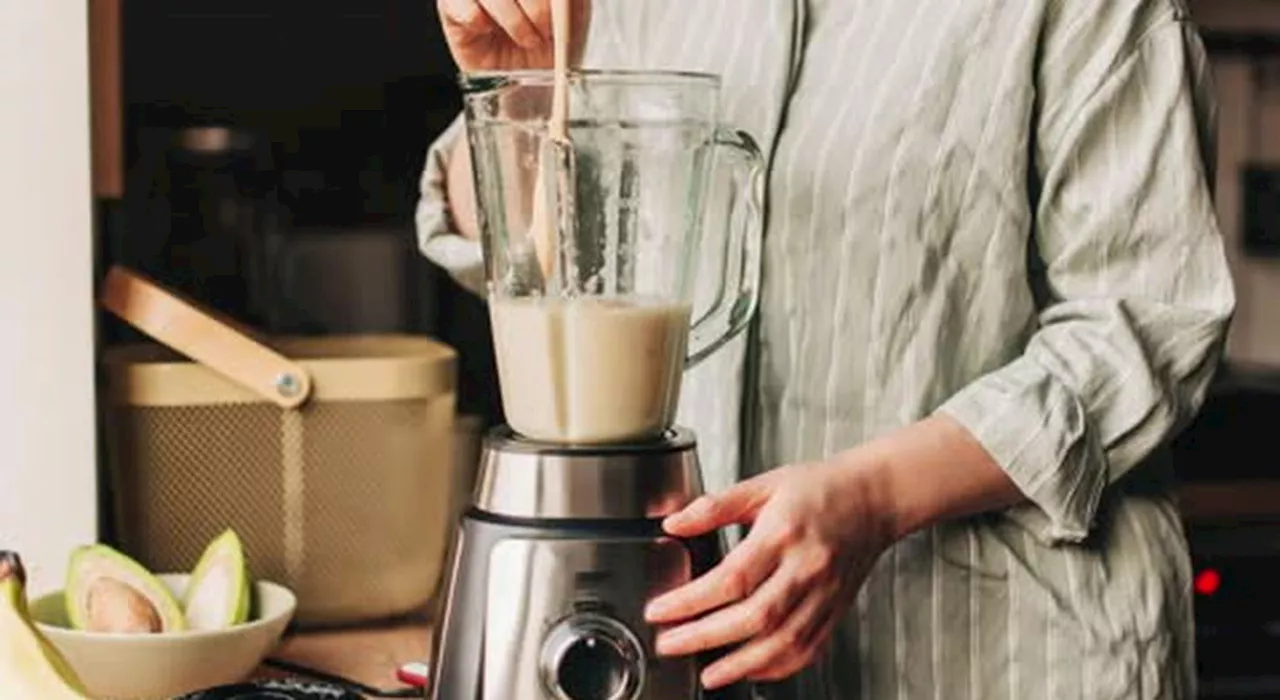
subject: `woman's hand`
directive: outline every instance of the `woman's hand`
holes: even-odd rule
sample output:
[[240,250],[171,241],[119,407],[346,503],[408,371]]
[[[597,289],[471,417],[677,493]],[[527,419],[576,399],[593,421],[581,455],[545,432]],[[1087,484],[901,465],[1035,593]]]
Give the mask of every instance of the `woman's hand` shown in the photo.
[[815,659],[850,605],[875,562],[892,543],[935,522],[998,510],[1025,502],[1025,496],[976,439],[954,419],[937,414],[816,464],[783,467],[742,483],[720,495],[701,498],[663,523],[672,536],[692,538],[734,524],[751,524],[750,534],[709,573],[652,601],[645,615],[653,625],[683,623],[662,632],[657,639],[658,654],[679,656],[737,644],[743,645],[704,670],[702,681],[709,689],[743,681],[777,681],[801,671]]
[[860,451],[850,451],[830,462],[779,468],[738,485],[719,495],[703,497],[667,520],[664,528],[675,537],[694,537],[733,524],[751,524],[750,534],[710,573],[651,602],[646,614],[651,623],[661,625],[680,622],[710,612],[704,618],[662,631],[657,640],[658,654],[680,656],[743,642],[742,646],[704,670],[702,681],[708,690],[741,681],[775,681],[788,677],[810,664],[819,654],[837,622],[847,610],[873,564],[892,541],[893,525],[875,476],[879,466]]
[[[553,63],[553,46],[551,0],[436,0],[445,36],[460,71],[538,69],[552,68]],[[591,6],[589,0],[569,0],[573,40],[570,46],[570,63],[576,65],[580,60]]]

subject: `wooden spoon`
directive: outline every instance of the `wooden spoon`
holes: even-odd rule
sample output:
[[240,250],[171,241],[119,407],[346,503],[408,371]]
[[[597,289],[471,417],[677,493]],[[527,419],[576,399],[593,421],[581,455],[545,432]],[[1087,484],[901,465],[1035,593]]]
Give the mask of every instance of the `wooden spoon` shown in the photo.
[[548,139],[540,150],[539,164],[535,189],[529,237],[532,241],[544,283],[552,277],[558,234],[558,227],[555,214],[547,204],[547,192],[555,184],[548,181],[547,171],[554,172],[552,160],[556,158],[556,145],[567,144],[569,140],[567,126],[569,108],[568,101],[568,83],[570,32],[570,0],[552,0],[553,64],[554,83],[551,113],[548,125]]

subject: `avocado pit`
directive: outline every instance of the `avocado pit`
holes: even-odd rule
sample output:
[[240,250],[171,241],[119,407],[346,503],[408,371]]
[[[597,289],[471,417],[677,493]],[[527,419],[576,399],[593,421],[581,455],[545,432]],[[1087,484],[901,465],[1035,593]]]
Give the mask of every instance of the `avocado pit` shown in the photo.
[[108,633],[143,634],[162,632],[163,624],[159,611],[142,594],[122,582],[106,577],[99,577],[89,585],[86,594],[88,631]]

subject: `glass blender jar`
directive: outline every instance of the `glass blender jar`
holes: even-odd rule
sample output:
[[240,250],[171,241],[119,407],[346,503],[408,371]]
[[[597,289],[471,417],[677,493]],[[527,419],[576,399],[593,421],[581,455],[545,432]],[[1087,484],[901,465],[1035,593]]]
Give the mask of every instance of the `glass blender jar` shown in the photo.
[[[551,71],[474,73],[463,77],[466,126],[471,152],[501,393],[509,426],[521,436],[544,442],[587,445],[643,441],[661,436],[674,422],[683,371],[707,358],[746,327],[757,305],[762,227],[760,202],[764,160],[753,138],[719,123],[719,79],[713,75],[677,72],[582,71],[570,75],[568,141],[550,139],[548,129],[554,81]],[[716,176],[727,177],[732,189],[728,219],[707,215]]]

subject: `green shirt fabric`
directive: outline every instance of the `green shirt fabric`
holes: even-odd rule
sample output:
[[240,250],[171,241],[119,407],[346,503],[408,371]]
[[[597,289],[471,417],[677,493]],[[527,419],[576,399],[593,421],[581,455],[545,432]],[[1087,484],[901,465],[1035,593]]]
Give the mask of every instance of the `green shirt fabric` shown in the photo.
[[[596,3],[586,67],[700,70],[722,75],[724,120],[756,137],[770,157],[761,307],[751,331],[686,375],[680,420],[698,433],[708,484],[715,489],[777,465],[820,458],[936,412],[951,414],[975,434],[1029,499],[1023,507],[927,529],[899,543],[881,559],[820,662],[790,681],[760,689],[764,697],[843,700],[1190,700],[1196,696],[1189,554],[1170,484],[1167,441],[1198,409],[1219,357],[1235,300],[1213,205],[1214,105],[1206,55],[1183,2],[1168,0],[625,0]],[[418,220],[422,251],[482,295],[479,247],[450,233],[442,167],[456,124],[429,153]]]

